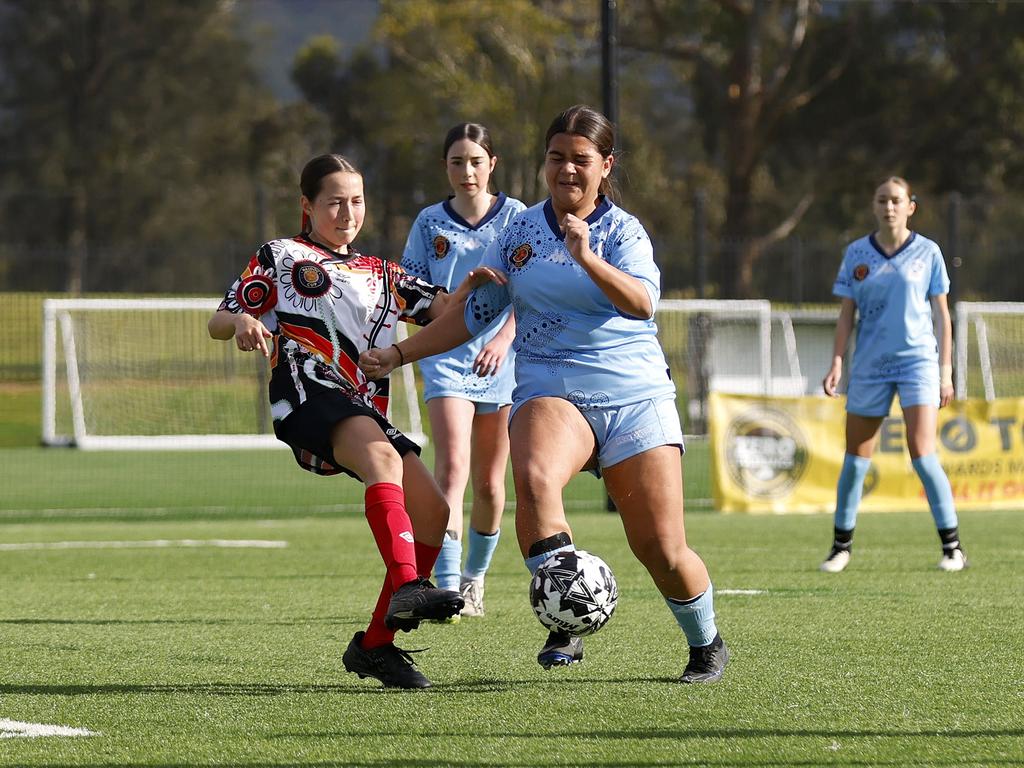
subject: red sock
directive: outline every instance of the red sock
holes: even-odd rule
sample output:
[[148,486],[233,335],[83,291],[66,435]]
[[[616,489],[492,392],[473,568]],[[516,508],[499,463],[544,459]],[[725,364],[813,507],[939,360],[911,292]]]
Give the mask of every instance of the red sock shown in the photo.
[[417,578],[416,555],[411,521],[406,511],[404,493],[400,486],[390,483],[377,483],[367,487],[365,495],[365,513],[379,550],[385,564],[392,588],[396,590],[403,584]]
[[390,576],[386,575],[379,598],[373,611],[370,623],[360,645],[367,650],[392,643],[397,632],[386,627],[384,620],[393,592]]
[[435,564],[441,550],[440,546],[431,546],[416,540],[415,545],[415,550],[417,569],[418,575],[424,578],[428,578]]
[[[369,624],[361,644],[366,650],[393,643],[396,632],[387,628],[384,621],[393,591],[389,577],[386,578]],[[414,544],[418,574],[424,578],[428,577],[435,563],[440,551],[440,546],[432,547],[416,540]]]

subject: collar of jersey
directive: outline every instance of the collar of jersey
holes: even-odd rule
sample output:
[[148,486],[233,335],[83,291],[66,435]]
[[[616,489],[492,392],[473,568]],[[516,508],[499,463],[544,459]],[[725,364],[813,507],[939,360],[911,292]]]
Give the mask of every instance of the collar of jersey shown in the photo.
[[913,243],[916,238],[916,232],[911,231],[910,235],[907,239],[896,251],[891,254],[887,254],[877,241],[874,233],[869,234],[869,241],[873,248],[882,256],[887,259],[892,259],[904,251]]
[[350,244],[348,253],[344,254],[338,253],[328,246],[313,239],[307,234],[301,234],[297,237],[314,246],[319,250],[323,251],[326,256],[333,259],[346,260],[359,254]]
[[[550,229],[557,239],[564,240],[564,235],[555,216],[552,203],[549,197],[545,202],[543,207],[545,218]],[[612,208],[612,204],[605,195],[601,195],[597,206],[593,212],[585,218],[586,224],[591,225],[597,221]]]
[[455,211],[450,202],[454,196],[449,196],[442,204],[443,208],[446,213],[454,222],[467,229],[472,231],[480,229],[496,217],[503,207],[507,198],[506,194],[500,191],[496,195],[496,199],[492,206],[484,216],[475,226],[470,224],[460,215]]

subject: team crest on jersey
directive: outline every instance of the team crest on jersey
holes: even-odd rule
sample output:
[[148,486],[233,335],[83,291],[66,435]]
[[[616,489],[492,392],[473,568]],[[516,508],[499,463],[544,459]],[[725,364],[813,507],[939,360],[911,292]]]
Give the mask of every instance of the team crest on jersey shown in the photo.
[[523,243],[514,250],[510,259],[510,261],[515,268],[522,268],[533,255],[533,251],[531,245],[528,243]]
[[436,258],[441,259],[445,258],[450,251],[451,247],[450,241],[444,235],[436,235],[433,241],[434,254]]
[[277,302],[277,293],[275,284],[267,275],[255,274],[241,280],[235,294],[236,301],[243,310],[249,314],[261,315],[273,308]]
[[325,270],[319,263],[309,260],[301,260],[295,262],[291,269],[292,283],[297,293],[306,298],[317,298],[327,293],[331,287],[331,281]]
[[861,263],[856,266],[853,271],[853,276],[856,281],[863,281],[868,275],[870,270],[867,264]]

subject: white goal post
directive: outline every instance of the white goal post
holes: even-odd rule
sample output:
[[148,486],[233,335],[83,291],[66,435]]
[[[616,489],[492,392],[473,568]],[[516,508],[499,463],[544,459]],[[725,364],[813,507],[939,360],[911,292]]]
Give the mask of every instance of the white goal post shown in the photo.
[[[957,400],[980,395],[990,401],[997,397],[1024,396],[1024,302],[974,302],[960,301],[955,306],[955,334],[954,345],[955,391]],[[980,393],[977,387],[980,379]]]
[[[288,448],[272,434],[266,390],[270,370],[263,356],[238,352],[234,345],[210,340],[205,324],[220,302],[220,298],[48,299],[43,304],[42,397],[42,443],[53,446],[70,445],[86,450],[206,450]],[[406,366],[392,378],[391,419],[410,438],[425,445],[413,367]],[[405,323],[398,323],[399,337],[405,337]]]

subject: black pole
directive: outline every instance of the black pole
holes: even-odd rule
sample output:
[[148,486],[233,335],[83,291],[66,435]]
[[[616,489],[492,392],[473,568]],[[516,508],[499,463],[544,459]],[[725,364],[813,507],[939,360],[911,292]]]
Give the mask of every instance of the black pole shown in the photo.
[[950,282],[949,309],[955,315],[955,308],[960,291],[959,269],[962,263],[959,246],[960,234],[961,194],[955,191],[949,194],[947,223],[948,229],[945,255],[947,260]]
[[[601,0],[602,76],[602,89],[603,111],[608,120],[618,129],[617,33],[616,24],[616,0]],[[610,512],[616,512],[617,508],[610,496],[606,495],[606,509]],[[621,149],[622,141],[621,131],[617,130],[617,149]]]
[[704,299],[707,279],[707,262],[705,232],[705,210],[706,196],[703,190],[698,190],[693,196],[693,237],[696,295],[698,299]]
[[618,128],[618,46],[616,12],[617,0],[600,0],[601,4],[602,50],[602,87],[603,111],[605,116]]

